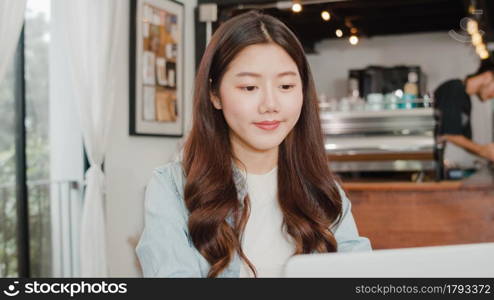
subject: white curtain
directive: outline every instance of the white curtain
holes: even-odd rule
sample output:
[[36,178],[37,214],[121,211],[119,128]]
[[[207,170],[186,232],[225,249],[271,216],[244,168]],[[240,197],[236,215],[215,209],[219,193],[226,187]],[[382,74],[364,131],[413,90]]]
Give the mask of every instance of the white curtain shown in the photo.
[[24,20],[24,16],[27,0],[0,0],[0,82],[1,82],[9,66],[12,62],[12,60],[18,41]]
[[63,14],[66,33],[65,38],[67,54],[76,104],[79,113],[84,142],[91,168],[85,173],[86,187],[82,216],[80,248],[81,277],[107,277],[106,229],[104,215],[104,196],[105,178],[101,167],[103,162],[107,144],[115,98],[116,59],[123,46],[117,45],[118,37],[123,27],[121,14],[128,1],[114,0],[57,0],[52,3]]

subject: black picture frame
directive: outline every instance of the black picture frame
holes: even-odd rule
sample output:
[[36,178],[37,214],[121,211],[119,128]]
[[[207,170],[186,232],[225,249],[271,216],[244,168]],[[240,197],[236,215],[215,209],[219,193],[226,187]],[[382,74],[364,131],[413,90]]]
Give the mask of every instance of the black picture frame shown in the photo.
[[184,110],[185,106],[184,95],[184,49],[185,33],[184,4],[173,0],[130,0],[129,77],[129,135],[136,136],[182,137],[184,133]]

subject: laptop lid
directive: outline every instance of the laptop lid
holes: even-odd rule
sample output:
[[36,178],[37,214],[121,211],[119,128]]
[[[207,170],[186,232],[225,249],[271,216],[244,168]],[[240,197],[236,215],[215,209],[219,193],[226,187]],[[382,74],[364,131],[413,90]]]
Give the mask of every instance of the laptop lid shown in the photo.
[[475,244],[395,249],[377,250],[370,252],[331,253],[321,254],[299,255],[294,256],[287,261],[284,271],[284,277],[331,277],[335,278],[350,277],[469,277],[494,277],[494,243]]

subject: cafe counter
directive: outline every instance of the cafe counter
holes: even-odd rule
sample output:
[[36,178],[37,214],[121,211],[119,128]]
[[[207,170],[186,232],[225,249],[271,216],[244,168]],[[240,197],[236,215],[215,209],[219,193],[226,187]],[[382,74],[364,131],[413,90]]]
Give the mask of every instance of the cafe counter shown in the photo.
[[343,186],[352,204],[352,210],[361,236],[368,237],[371,241],[373,249],[385,249],[487,242],[494,242],[494,172],[490,169],[483,169],[466,179],[458,181],[426,182],[421,183],[407,182],[343,182]]

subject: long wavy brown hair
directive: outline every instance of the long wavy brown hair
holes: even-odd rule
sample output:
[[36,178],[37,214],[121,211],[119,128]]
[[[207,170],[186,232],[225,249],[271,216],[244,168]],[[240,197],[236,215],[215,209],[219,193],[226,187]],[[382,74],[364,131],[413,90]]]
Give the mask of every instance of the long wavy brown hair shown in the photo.
[[[255,268],[242,251],[241,238],[249,216],[249,197],[238,199],[237,188],[234,181],[232,162],[237,160],[232,152],[229,136],[229,128],[221,111],[214,108],[210,100],[210,92],[219,95],[219,86],[228,65],[242,49],[250,45],[266,43],[274,43],[282,47],[290,56],[296,64],[303,84],[303,104],[298,122],[280,145],[278,160],[278,199],[283,215],[283,228],[292,237],[295,244],[295,254],[318,252],[335,252],[338,246],[330,227],[340,220],[342,207],[340,195],[334,177],[329,168],[325,152],[317,102],[317,94],[309,67],[300,42],[288,27],[276,18],[252,10],[228,20],[216,30],[202,58],[195,81],[193,116],[193,124],[184,146],[183,163],[186,179],[184,190],[184,199],[190,214],[188,223],[189,233],[194,245],[210,264],[209,277],[217,277],[228,265],[236,252],[248,265],[257,277]],[[226,221],[230,216],[235,222]]]

